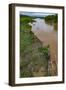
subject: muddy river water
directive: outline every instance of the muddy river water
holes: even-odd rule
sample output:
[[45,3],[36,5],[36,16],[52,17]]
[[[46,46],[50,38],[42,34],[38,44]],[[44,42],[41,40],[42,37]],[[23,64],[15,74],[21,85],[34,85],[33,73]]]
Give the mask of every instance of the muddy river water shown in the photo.
[[57,40],[58,40],[57,36],[58,38],[57,34],[57,30],[54,30],[53,24],[47,24],[44,19],[36,18],[37,19],[33,19],[36,21],[32,23],[32,31],[41,42],[42,42],[43,46],[49,45],[50,47],[50,51],[51,65],[51,69],[52,75],[58,74],[57,73]]

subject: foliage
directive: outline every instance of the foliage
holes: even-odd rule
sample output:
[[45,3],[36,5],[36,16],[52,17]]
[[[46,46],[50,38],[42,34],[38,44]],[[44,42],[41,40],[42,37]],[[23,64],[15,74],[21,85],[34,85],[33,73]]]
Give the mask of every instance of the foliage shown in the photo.
[[25,24],[31,22],[31,23],[34,22],[33,17],[26,16],[24,15],[20,15],[20,23]]
[[51,24],[49,25],[53,25],[55,31],[56,30],[58,29],[58,15],[56,14],[54,15],[49,15],[44,18],[46,23]]
[[32,77],[33,75],[31,71],[27,70],[27,67],[25,71],[25,69],[22,70],[20,77]]
[[35,37],[37,36],[33,36],[35,35],[31,32],[31,26],[28,24],[34,22],[33,18],[35,17],[23,16],[22,14],[20,17],[20,58],[21,56],[20,63],[20,77],[33,77],[34,76],[33,73],[35,69],[36,71],[36,67],[38,71],[39,70],[41,66],[46,69],[46,73],[47,73],[46,76],[48,75],[48,71],[47,70],[48,70],[48,66],[49,52],[49,45],[45,47],[42,47],[42,43]]
[[49,59],[49,45],[45,47],[42,47],[38,48],[39,51],[43,53],[46,59]]
[[49,15],[44,18],[46,21],[53,21],[55,23],[59,22],[58,21],[58,15],[56,14],[54,15]]

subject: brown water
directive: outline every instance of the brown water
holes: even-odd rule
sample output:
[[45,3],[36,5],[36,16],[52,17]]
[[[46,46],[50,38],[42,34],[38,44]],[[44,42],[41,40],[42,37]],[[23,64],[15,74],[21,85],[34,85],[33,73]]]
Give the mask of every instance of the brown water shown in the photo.
[[52,26],[50,23],[50,25],[46,23],[44,19],[37,18],[33,20],[37,21],[33,23],[32,26],[32,31],[36,36],[43,44],[43,46],[49,45],[50,47],[50,53],[51,63],[50,61],[51,65],[50,69],[52,74],[53,75],[57,75],[57,39],[58,41],[57,36],[57,30],[54,30],[53,24]]

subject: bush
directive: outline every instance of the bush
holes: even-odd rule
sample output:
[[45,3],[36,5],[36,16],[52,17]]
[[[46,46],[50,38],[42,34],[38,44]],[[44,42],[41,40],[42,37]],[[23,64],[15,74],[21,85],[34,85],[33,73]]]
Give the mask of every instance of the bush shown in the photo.
[[26,69],[27,70],[22,70],[21,75],[20,73],[20,77],[33,77],[33,76],[32,72]]
[[51,58],[49,56],[49,45],[45,47],[42,47],[38,48],[39,52],[43,53],[43,55],[44,55],[46,59],[47,59]]

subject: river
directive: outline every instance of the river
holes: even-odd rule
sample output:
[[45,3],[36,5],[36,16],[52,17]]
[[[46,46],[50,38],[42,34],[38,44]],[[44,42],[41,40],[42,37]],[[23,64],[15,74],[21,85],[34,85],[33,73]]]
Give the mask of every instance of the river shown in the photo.
[[34,36],[35,34],[37,38],[42,42],[43,46],[49,45],[50,47],[50,53],[51,63],[50,61],[51,65],[50,69],[52,74],[53,75],[57,75],[57,62],[58,64],[57,59],[57,43],[58,39],[57,30],[54,30],[53,24],[47,24],[44,19],[36,18],[37,19],[33,19],[36,21],[31,24],[32,25],[32,29],[31,29],[34,34]]

